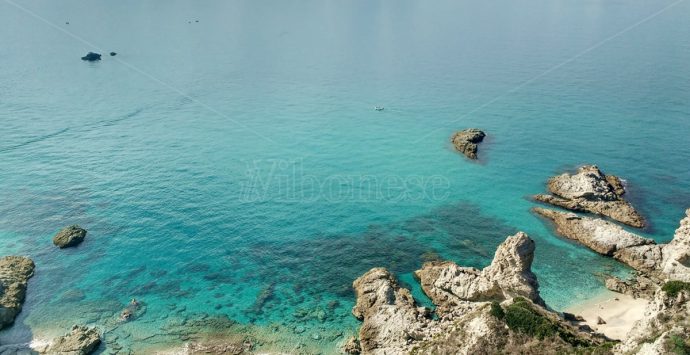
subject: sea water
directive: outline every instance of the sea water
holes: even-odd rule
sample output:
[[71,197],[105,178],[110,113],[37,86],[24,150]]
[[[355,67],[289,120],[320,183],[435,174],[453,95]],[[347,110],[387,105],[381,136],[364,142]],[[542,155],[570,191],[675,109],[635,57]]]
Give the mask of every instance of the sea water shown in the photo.
[[[197,329],[236,330],[261,348],[295,352],[332,353],[359,325],[349,312],[354,302],[351,282],[372,267],[389,267],[423,304],[431,306],[411,274],[426,260],[443,259],[474,267],[486,267],[504,237],[523,230],[536,241],[535,270],[546,302],[556,311],[600,292],[604,274],[627,275],[626,267],[559,237],[528,210],[535,205],[528,196],[544,191],[547,178],[589,162],[627,180],[628,198],[651,222],[643,235],[668,242],[690,202],[690,2],[645,0],[529,1],[145,1],[6,0],[0,6],[0,255],[27,255],[37,263],[24,308],[13,327],[0,332],[1,345],[60,335],[77,322],[103,328],[110,352],[121,348],[141,353],[194,340]],[[478,126],[489,134],[475,163],[454,152],[448,139],[455,130]],[[61,227],[78,223],[90,232],[77,248],[58,250],[50,239]],[[146,305],[133,321],[119,324],[117,316],[133,297]],[[104,54],[101,61],[90,63],[79,59],[90,50]]]

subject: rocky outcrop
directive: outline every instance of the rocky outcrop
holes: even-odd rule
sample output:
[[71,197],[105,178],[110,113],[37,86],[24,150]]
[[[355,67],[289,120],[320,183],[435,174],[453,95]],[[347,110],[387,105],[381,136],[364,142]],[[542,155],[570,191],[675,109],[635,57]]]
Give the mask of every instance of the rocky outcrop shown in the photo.
[[0,259],[0,329],[12,324],[15,318],[20,312],[25,298],[28,280],[33,274],[35,266],[32,260],[28,258],[19,256],[7,256]]
[[454,133],[451,140],[456,150],[462,153],[466,156],[471,159],[477,159],[478,143],[482,142],[486,135],[484,132],[476,128],[470,128]]
[[690,210],[686,211],[687,216],[681,221],[681,225],[677,230],[672,241],[667,244],[656,244],[653,240],[642,237],[627,231],[618,225],[601,219],[579,216],[573,213],[556,211],[535,207],[534,212],[552,221],[556,228],[556,233],[570,239],[578,241],[598,253],[615,258],[647,276],[661,280],[677,280],[690,282],[690,268],[687,263],[690,258]]
[[534,242],[522,232],[508,238],[499,246],[491,265],[482,270],[460,267],[453,263],[429,262],[415,274],[420,280],[424,291],[437,306],[438,319],[429,318],[426,309],[417,307],[409,290],[400,287],[393,276],[387,270],[380,268],[372,269],[353,283],[358,298],[352,313],[363,322],[360,332],[360,349],[356,348],[352,339],[347,343],[352,344],[353,352],[360,351],[364,354],[483,354],[506,353],[541,354],[574,353],[576,348],[587,354],[602,344],[603,338],[590,332],[581,330],[571,325],[557,314],[546,309],[539,295],[536,277],[530,270],[534,252]]
[[690,311],[690,291],[681,291],[676,294],[670,294],[661,289],[657,289],[653,299],[647,307],[643,318],[635,323],[624,341],[615,348],[616,353],[657,354],[685,353],[690,347]]
[[534,207],[532,210],[539,215],[549,219],[554,222],[557,233],[570,239],[576,240],[603,255],[612,256],[617,252],[623,249],[639,246],[656,244],[653,240],[642,237],[627,231],[618,225],[601,219],[582,216],[569,212],[562,212],[538,207]]
[[81,57],[82,60],[87,61],[94,62],[92,61],[97,61],[101,60],[101,54],[96,53],[92,52],[88,52],[85,56]]
[[567,173],[548,179],[547,188],[552,195],[542,194],[534,196],[535,200],[578,212],[587,212],[601,215],[631,226],[641,228],[645,226],[645,221],[638,211],[628,202],[621,198],[625,192],[623,184],[619,178],[611,175],[605,175],[596,165],[586,165],[579,168],[576,174]]
[[72,225],[63,229],[56,234],[53,238],[53,244],[61,248],[65,248],[75,246],[81,243],[85,239],[87,232],[86,230],[77,225]]
[[500,301],[518,296],[524,297],[538,304],[545,304],[539,295],[537,279],[531,270],[535,247],[534,242],[524,233],[520,232],[515,235],[509,237],[498,247],[491,265],[482,270],[469,267],[462,267],[452,262],[426,262],[421,269],[414,273],[420,281],[423,290],[438,307],[436,311],[440,314],[447,313],[465,302]]
[[400,287],[394,277],[385,268],[374,268],[355,280],[353,284],[357,298],[356,304],[353,308],[352,312],[355,317],[363,321],[359,334],[360,345],[362,352],[369,354],[388,354],[401,353],[402,349],[413,339],[420,337],[422,329],[429,322],[427,309],[417,306],[409,290]]
[[629,295],[635,298],[640,298],[651,299],[658,288],[661,284],[660,280],[646,276],[644,273],[638,272],[635,278],[630,280],[623,280],[617,277],[608,277],[605,281],[606,288],[612,291],[623,294]]
[[686,216],[680,222],[679,228],[675,231],[674,238],[668,244],[664,245],[662,252],[661,272],[669,279],[690,282],[690,209],[685,211]]
[[346,354],[354,355],[359,354],[361,353],[361,349],[360,344],[357,338],[353,336],[349,338],[348,338],[342,346],[342,351]]
[[58,337],[53,340],[46,350],[40,352],[44,354],[55,355],[87,355],[92,353],[97,349],[101,342],[100,333],[98,329],[94,328],[89,328],[85,326],[74,325],[69,333],[63,336]]
[[597,334],[581,330],[565,321],[556,314],[525,299],[517,297],[500,303],[489,303],[485,302],[471,303],[472,307],[468,309],[457,310],[429,326],[423,339],[412,344],[409,348],[411,354],[559,354],[590,353],[607,354],[606,350],[598,347],[606,340]]

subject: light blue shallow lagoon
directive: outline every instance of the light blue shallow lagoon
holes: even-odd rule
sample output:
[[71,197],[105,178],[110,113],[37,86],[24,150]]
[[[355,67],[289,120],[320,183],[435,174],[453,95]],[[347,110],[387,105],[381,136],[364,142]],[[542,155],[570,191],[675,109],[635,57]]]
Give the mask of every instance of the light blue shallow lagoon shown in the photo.
[[[642,233],[659,241],[669,241],[690,200],[690,2],[681,0],[354,1],[0,0],[0,255],[29,255],[37,265],[24,308],[13,327],[0,332],[0,344],[18,344],[62,334],[75,322],[96,325],[105,330],[106,353],[144,353],[180,346],[207,333],[244,337],[259,349],[301,353],[335,353],[340,342],[356,332],[359,322],[349,313],[354,301],[352,281],[373,266],[389,267],[423,304],[429,305],[411,274],[427,259],[443,258],[468,266],[485,267],[505,236],[524,230],[537,242],[534,267],[545,301],[557,311],[601,292],[603,274],[628,274],[625,267],[555,235],[547,224],[530,213],[530,195],[542,192],[549,177],[588,162],[627,180],[628,198],[651,222]],[[455,130],[478,126],[489,134],[475,163],[454,152],[448,139]],[[85,243],[59,251],[50,240],[60,228],[76,223],[89,230]],[[117,316],[133,297],[146,305],[133,321],[118,324]],[[89,51],[103,53],[102,61],[91,63],[79,59]]]

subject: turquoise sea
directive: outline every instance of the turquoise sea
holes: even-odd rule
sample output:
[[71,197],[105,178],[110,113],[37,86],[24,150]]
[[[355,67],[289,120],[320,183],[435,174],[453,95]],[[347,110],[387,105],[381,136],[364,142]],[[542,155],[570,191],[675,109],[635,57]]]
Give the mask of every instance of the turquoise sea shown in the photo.
[[[330,353],[359,326],[350,313],[354,298],[350,283],[372,266],[391,268],[422,302],[427,302],[411,275],[426,259],[443,258],[468,266],[486,267],[502,239],[521,229],[538,242],[534,267],[546,302],[557,311],[592,296],[602,289],[601,273],[627,274],[621,265],[560,238],[531,213],[529,195],[542,192],[547,177],[589,162],[628,181],[628,197],[651,222],[644,234],[662,242],[669,240],[690,202],[690,2],[682,0],[353,1],[5,0],[0,1],[0,255],[29,255],[37,264],[24,308],[13,327],[0,332],[0,344],[17,344],[66,332],[73,323],[94,324],[106,330],[107,353],[142,353],[183,344],[200,329],[234,330],[261,349],[308,353]],[[477,126],[489,133],[475,164],[452,150],[448,139],[455,130]],[[50,239],[61,227],[78,223],[90,232],[78,248],[57,250]],[[145,304],[145,310],[129,323],[117,323],[116,317],[133,296]],[[100,62],[90,63],[79,60],[90,50],[104,54]]]

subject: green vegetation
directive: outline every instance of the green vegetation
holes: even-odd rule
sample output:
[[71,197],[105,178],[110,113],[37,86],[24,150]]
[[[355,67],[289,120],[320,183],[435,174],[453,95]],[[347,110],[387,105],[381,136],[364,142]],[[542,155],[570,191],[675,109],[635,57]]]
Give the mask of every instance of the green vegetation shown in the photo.
[[499,302],[495,301],[494,300],[491,304],[490,314],[495,317],[502,320],[505,316],[505,313]]
[[507,325],[512,329],[533,337],[538,337],[540,340],[557,334],[557,326],[537,312],[534,309],[530,303],[523,298],[514,298],[514,303],[507,307],[505,314],[505,320]]
[[672,348],[673,353],[679,355],[690,355],[690,344],[681,337],[677,335],[671,335],[670,337],[671,343],[673,347]]
[[546,317],[536,310],[531,303],[525,299],[520,297],[516,297],[511,305],[506,308],[505,313],[505,321],[509,328],[532,337],[542,340],[549,337],[557,336],[566,342],[574,346],[587,346],[591,345],[588,341],[581,339],[575,334],[553,320]]
[[668,281],[662,286],[662,290],[668,295],[672,297],[674,297],[679,293],[682,291],[690,291],[690,283],[679,281]]

